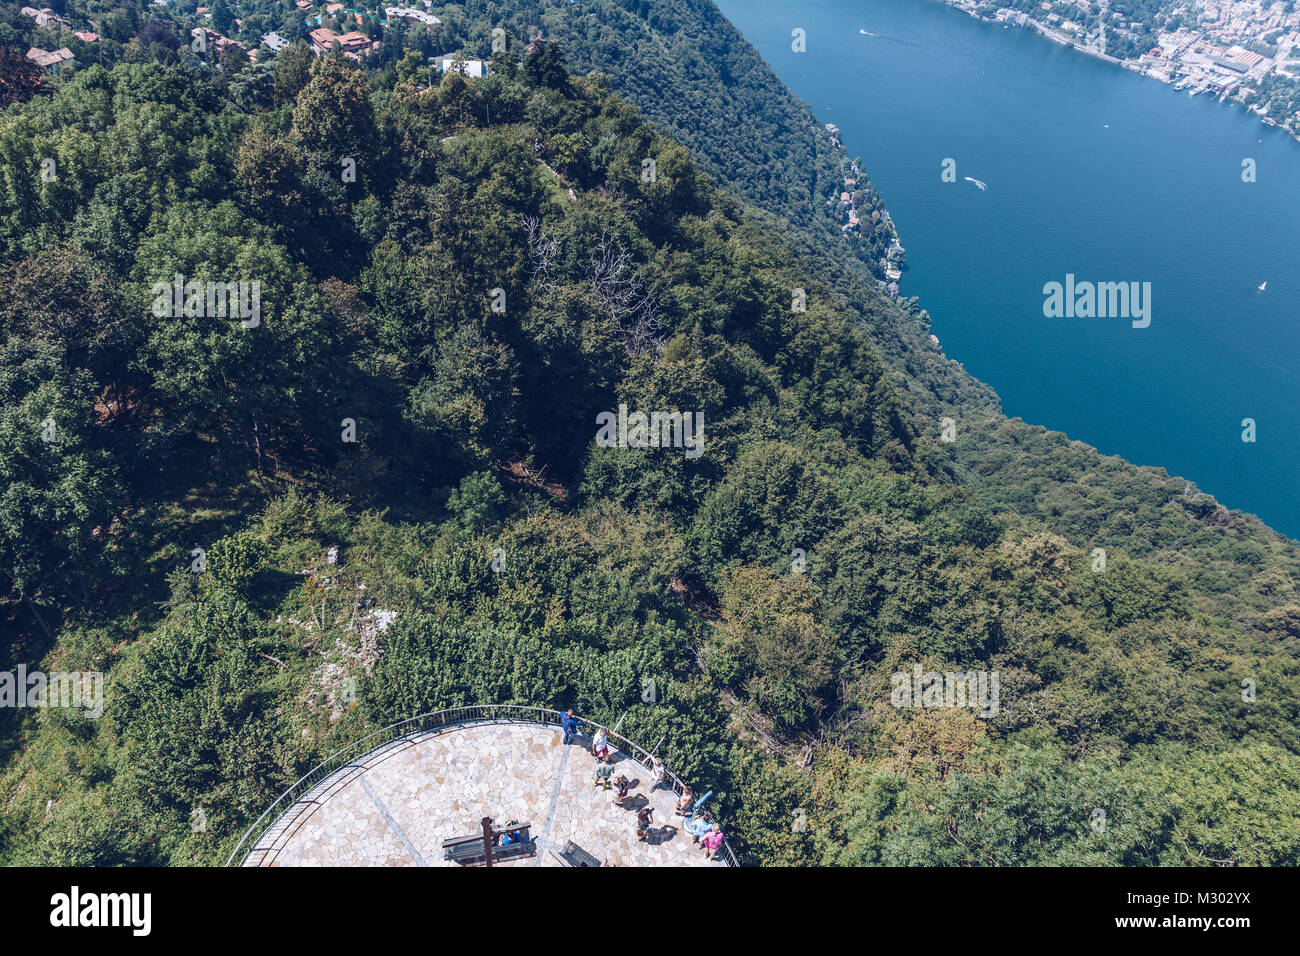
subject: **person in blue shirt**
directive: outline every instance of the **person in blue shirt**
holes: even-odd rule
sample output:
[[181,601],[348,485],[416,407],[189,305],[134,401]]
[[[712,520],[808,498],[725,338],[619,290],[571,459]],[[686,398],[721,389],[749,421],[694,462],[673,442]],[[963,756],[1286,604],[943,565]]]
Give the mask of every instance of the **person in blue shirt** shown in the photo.
[[561,716],[561,723],[564,734],[563,744],[568,745],[573,737],[578,734],[578,727],[585,724],[585,720],[581,719],[575,717],[571,707]]
[[698,843],[701,838],[712,828],[713,822],[708,813],[701,813],[688,820],[685,824],[685,829],[691,834],[693,843]]

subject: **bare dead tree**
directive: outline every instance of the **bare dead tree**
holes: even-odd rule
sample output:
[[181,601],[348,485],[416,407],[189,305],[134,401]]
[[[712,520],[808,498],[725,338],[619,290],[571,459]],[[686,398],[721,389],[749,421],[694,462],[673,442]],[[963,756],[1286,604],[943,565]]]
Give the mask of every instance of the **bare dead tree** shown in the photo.
[[633,266],[630,253],[617,238],[602,231],[590,258],[590,280],[594,293],[604,309],[617,323],[629,355],[636,356],[648,351],[657,359],[662,353],[666,337],[657,301]]
[[543,227],[539,218],[532,216],[524,216],[523,221],[528,239],[531,278],[543,289],[552,289],[555,284],[552,275],[556,259],[560,250],[560,242],[554,235]]

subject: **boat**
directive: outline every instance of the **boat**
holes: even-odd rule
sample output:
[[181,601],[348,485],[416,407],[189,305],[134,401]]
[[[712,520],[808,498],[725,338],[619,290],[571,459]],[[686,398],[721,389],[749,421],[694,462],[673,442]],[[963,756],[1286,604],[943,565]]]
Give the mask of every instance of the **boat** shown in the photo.
[[869,32],[864,29],[860,28],[859,33],[866,36],[876,36],[876,34]]
[[1258,291],[1263,292],[1266,290],[1267,280],[1262,283],[1258,286]]

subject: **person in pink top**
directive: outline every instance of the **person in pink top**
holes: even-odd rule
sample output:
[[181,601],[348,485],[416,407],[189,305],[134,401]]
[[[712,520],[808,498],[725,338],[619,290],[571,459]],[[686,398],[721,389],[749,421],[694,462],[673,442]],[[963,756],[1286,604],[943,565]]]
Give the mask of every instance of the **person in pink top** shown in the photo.
[[715,860],[724,842],[724,838],[719,825],[715,823],[712,828],[700,841],[706,857],[711,860]]

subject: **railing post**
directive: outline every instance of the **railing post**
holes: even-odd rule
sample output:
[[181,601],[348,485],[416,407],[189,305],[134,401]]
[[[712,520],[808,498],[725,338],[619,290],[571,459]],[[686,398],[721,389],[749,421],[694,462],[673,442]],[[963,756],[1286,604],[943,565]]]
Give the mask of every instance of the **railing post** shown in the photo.
[[483,838],[485,854],[485,866],[490,868],[493,864],[492,857],[492,826],[493,822],[492,818],[486,816],[481,819],[481,824],[483,832]]

